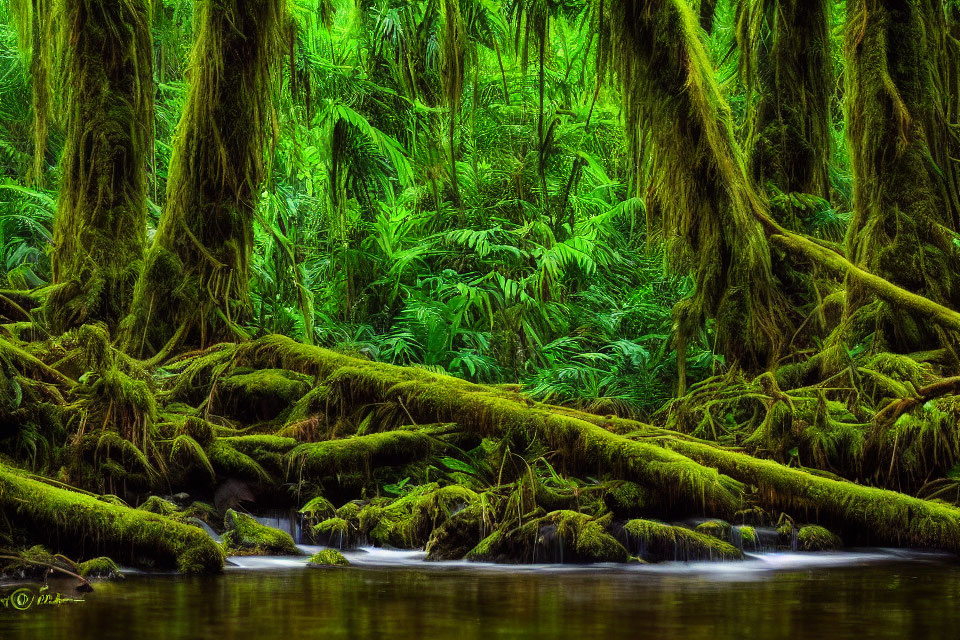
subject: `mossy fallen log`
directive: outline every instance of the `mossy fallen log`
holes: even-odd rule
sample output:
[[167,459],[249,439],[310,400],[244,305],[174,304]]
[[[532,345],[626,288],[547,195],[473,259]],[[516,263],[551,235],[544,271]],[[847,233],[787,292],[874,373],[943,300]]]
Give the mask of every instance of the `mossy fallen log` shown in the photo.
[[[757,487],[756,499],[763,508],[787,510],[802,508],[815,519],[844,530],[855,530],[875,544],[936,548],[960,553],[960,509],[890,491],[824,478],[773,462],[730,451],[676,433],[635,422],[531,402],[512,391],[477,384],[415,368],[404,368],[363,360],[316,347],[304,345],[282,336],[270,336],[235,348],[234,358],[247,365],[278,366],[311,374],[335,391],[340,402],[358,405],[398,401],[412,418],[425,423],[455,421],[460,427],[482,434],[503,434],[518,429],[531,438],[540,438],[560,453],[565,464],[587,472],[599,471],[639,483],[661,497],[668,496],[689,508],[720,515],[740,502],[742,482]],[[618,434],[633,431],[645,437],[639,440]]]
[[402,430],[299,445],[288,454],[292,472],[296,471],[303,477],[319,479],[343,473],[371,471],[379,466],[393,466],[405,464],[426,458],[433,449],[434,439],[427,434],[416,430]]
[[[739,505],[742,489],[739,483],[664,447],[623,438],[585,419],[586,415],[532,402],[513,391],[478,384],[416,368],[407,368],[377,363],[302,344],[282,336],[269,336],[235,348],[234,361],[250,366],[275,366],[311,374],[328,386],[342,408],[393,401],[399,403],[405,416],[421,424],[456,422],[460,428],[479,434],[502,434],[517,429],[530,439],[539,438],[563,454],[565,465],[590,473],[600,471],[654,488],[664,502],[675,502],[693,511],[727,512]],[[299,450],[323,452],[328,443],[306,445],[290,454],[297,459]],[[327,456],[319,456],[316,463],[320,467],[331,464]]]
[[55,487],[21,476],[13,469],[0,465],[0,509],[7,521],[25,530],[33,537],[61,550],[88,556],[105,553],[119,562],[136,567],[174,569],[184,573],[202,574],[219,572],[223,568],[224,557],[221,548],[199,528],[177,522],[163,516],[101,501],[94,497]]
[[795,511],[802,510],[821,521],[854,532],[859,537],[877,544],[934,548],[960,553],[960,509],[943,503],[924,500],[896,492],[823,477],[766,460],[688,440],[668,436],[659,440],[663,445],[757,488],[758,496],[764,507]]

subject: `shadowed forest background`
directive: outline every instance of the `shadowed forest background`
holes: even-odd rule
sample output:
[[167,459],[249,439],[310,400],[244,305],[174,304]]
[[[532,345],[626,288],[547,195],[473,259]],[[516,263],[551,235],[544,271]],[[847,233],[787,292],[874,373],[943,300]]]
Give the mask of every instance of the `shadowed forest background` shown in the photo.
[[[106,554],[122,562],[210,572],[224,557],[195,524],[242,532],[238,504],[300,508],[318,539],[429,549],[436,557],[531,561],[549,526],[571,560],[663,559],[680,538],[700,557],[739,558],[726,521],[780,527],[781,543],[823,549],[847,542],[960,550],[960,310],[960,6],[952,0],[130,0],[11,0],[0,4],[0,465],[1,544],[20,549],[41,542],[80,559]],[[291,544],[238,535],[227,552],[295,551]],[[697,532],[660,521],[695,514],[724,520]],[[90,535],[79,547],[52,532]]]

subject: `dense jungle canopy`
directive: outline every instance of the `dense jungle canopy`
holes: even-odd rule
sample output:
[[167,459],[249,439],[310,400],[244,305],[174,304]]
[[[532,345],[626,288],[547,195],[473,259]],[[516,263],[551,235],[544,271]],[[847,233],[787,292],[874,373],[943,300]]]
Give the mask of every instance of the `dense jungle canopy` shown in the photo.
[[[739,558],[725,524],[777,526],[785,543],[812,549],[859,543],[960,550],[960,2],[948,0],[6,0],[0,11],[0,546],[133,564],[202,572],[220,570],[224,553],[197,525],[224,531],[227,553],[296,552],[292,542],[258,530],[243,512],[279,506],[298,508],[322,544],[426,547],[432,557],[530,561],[550,532],[569,560],[663,560],[682,544],[689,557]],[[712,519],[697,531],[667,523],[691,515]]]

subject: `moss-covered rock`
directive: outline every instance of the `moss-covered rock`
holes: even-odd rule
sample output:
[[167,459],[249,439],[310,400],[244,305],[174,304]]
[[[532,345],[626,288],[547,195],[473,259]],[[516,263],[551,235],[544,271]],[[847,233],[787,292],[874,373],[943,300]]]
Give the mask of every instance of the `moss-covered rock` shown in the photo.
[[740,527],[738,532],[740,547],[744,549],[756,549],[759,543],[758,533],[754,527],[745,525]]
[[731,526],[728,522],[720,520],[711,520],[703,523],[696,526],[695,531],[710,536],[726,542],[731,539]]
[[797,543],[798,549],[805,551],[819,551],[834,550],[842,547],[842,542],[839,537],[822,526],[814,525],[807,525],[800,528],[797,537]]
[[107,557],[98,557],[79,564],[79,573],[82,577],[90,579],[111,580],[123,579],[123,576],[119,568],[113,560]]
[[706,534],[680,527],[649,520],[636,519],[625,523],[624,528],[631,551],[636,550],[636,555],[650,562],[675,561],[724,560],[742,560],[742,552],[732,545]]
[[332,549],[325,549],[311,556],[308,565],[310,567],[318,568],[344,566],[349,566],[349,561],[339,551]]
[[288,533],[260,524],[251,516],[230,509],[226,513],[224,524],[225,530],[222,536],[224,547],[230,555],[301,555],[293,539]]
[[337,548],[338,549],[347,549],[354,548],[357,543],[357,527],[344,519],[335,517],[324,520],[313,527],[314,536],[318,544]]
[[447,561],[463,559],[473,549],[491,532],[492,520],[492,514],[487,504],[481,499],[473,502],[468,506],[454,513],[444,522],[434,529],[426,546],[427,560],[434,561]]
[[435,483],[416,488],[407,495],[392,501],[386,505],[370,504],[361,511],[358,518],[361,532],[375,543],[400,548],[421,548],[425,546],[433,530],[440,525],[456,511],[477,500],[477,494],[469,489],[455,485],[441,487]]
[[627,551],[606,529],[610,524],[611,516],[596,518],[573,511],[556,511],[513,528],[502,525],[485,538],[466,555],[468,560],[513,563],[575,563],[626,562],[629,558]]
[[639,516],[647,505],[651,502],[649,492],[638,483],[624,481],[615,483],[603,495],[604,505],[618,517],[629,518]]

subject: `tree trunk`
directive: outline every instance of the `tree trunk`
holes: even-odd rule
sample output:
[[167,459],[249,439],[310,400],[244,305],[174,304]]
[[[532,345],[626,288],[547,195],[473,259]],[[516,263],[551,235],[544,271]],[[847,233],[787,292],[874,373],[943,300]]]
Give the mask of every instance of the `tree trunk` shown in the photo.
[[[952,232],[958,231],[958,212],[952,183],[946,177],[950,169],[948,124],[943,118],[946,100],[938,73],[945,61],[947,29],[944,10],[940,0],[853,0],[847,4],[848,29],[846,46],[848,131],[855,183],[854,214],[847,236],[847,255],[854,264],[907,290],[954,309],[960,308],[960,260]],[[876,327],[881,346],[897,351],[915,351],[953,344],[953,339],[938,327],[929,325],[924,318],[898,307],[885,306],[869,329]],[[853,282],[848,287],[848,313],[853,313],[870,299],[866,290]]]
[[46,304],[52,327],[62,331],[85,323],[102,321],[113,327],[129,308],[145,245],[149,157],[152,153],[154,100],[150,1],[142,0],[103,3],[96,0],[66,0],[60,10],[65,69],[66,141],[61,164],[63,174],[56,215],[51,259],[54,284],[59,285]]
[[199,346],[244,335],[240,324],[250,316],[249,284],[254,212],[260,198],[260,186],[264,177],[264,154],[276,126],[272,100],[272,71],[282,58],[288,21],[286,0],[200,0],[196,14],[197,35],[187,76],[191,83],[184,111],[175,138],[167,188],[167,204],[137,287],[133,309],[125,327],[127,347],[134,354],[153,354],[178,342]]
[[784,320],[783,304],[772,275],[769,247],[756,217],[764,215],[764,205],[755,192],[734,135],[730,110],[722,95],[700,34],[697,18],[685,0],[622,0],[611,3],[608,17],[612,34],[609,56],[622,81],[628,130],[649,129],[657,170],[651,190],[663,215],[663,230],[673,267],[693,271],[696,287],[691,312],[703,322],[715,318],[719,349],[731,363],[737,362],[749,368],[763,368],[774,360],[790,328]]
[[751,124],[753,145],[750,161],[753,174],[759,184],[786,193],[812,194],[825,199],[829,197],[829,163],[832,149],[831,128],[831,107],[835,86],[830,39],[832,0],[753,0],[741,14],[738,26],[738,37],[741,47],[741,67],[747,86],[760,93]]

